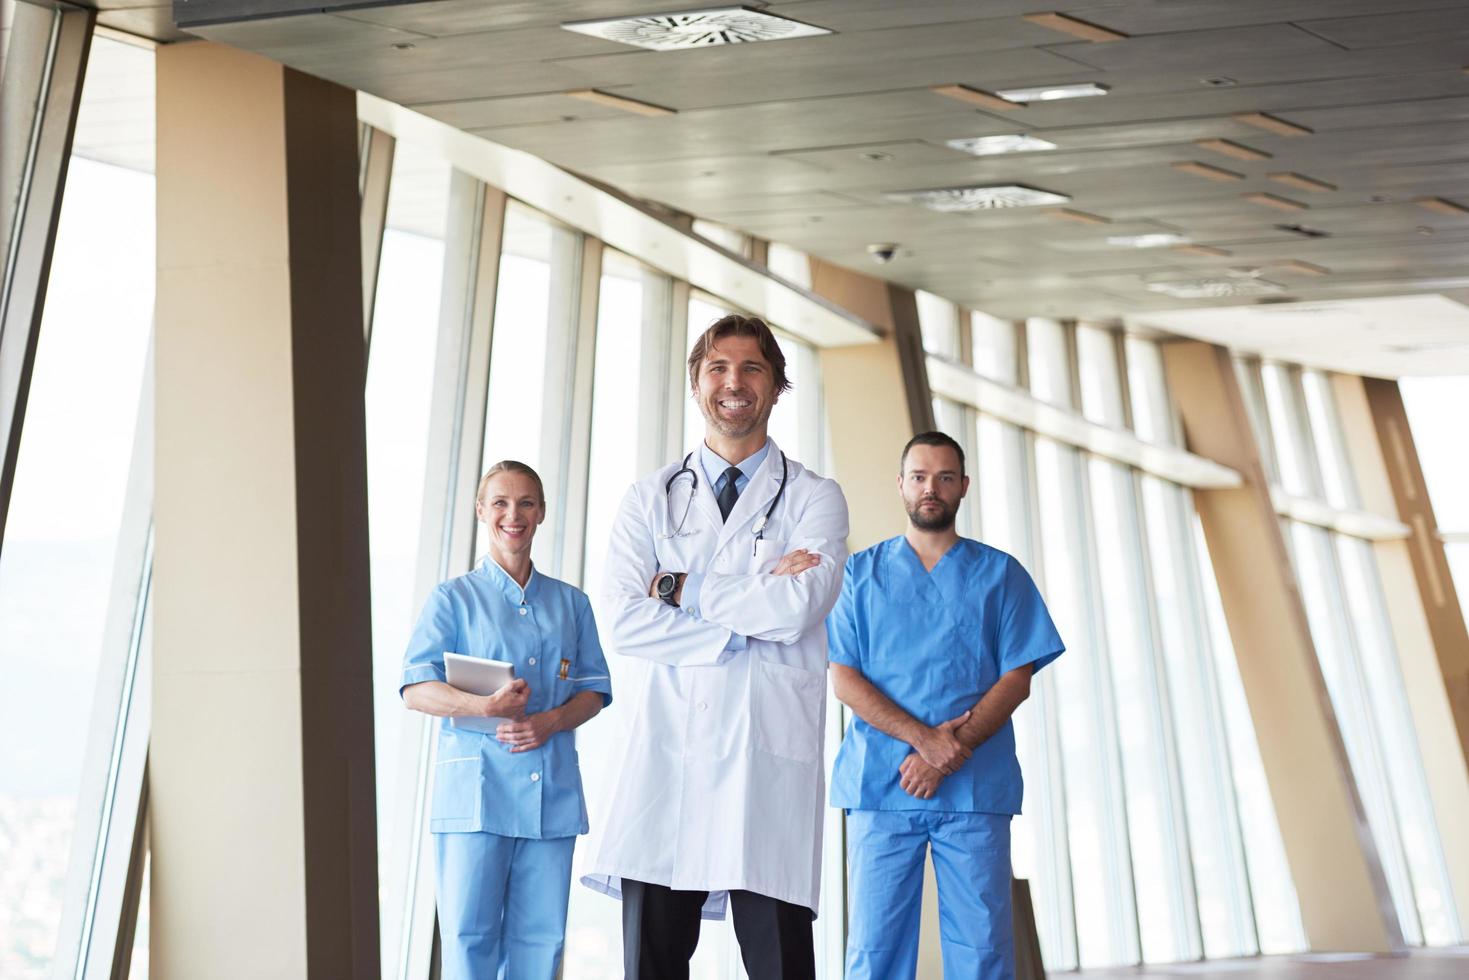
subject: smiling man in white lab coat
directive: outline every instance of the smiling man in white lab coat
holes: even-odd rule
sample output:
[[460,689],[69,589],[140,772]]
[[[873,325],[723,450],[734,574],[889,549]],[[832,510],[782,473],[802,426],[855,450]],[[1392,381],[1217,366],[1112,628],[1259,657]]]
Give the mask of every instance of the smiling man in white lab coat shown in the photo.
[[685,980],[698,941],[701,918],[722,918],[729,906],[746,971],[761,980],[815,977],[811,923],[818,907],[822,816],[826,641],[824,619],[839,595],[848,529],[847,505],[838,486],[790,459],[766,436],[770,412],[788,385],[783,356],[770,329],[758,319],[732,315],[715,322],[694,346],[688,361],[692,391],[707,422],[704,442],[682,459],[632,485],[621,506],[606,558],[606,609],[612,615],[610,644],[618,654],[648,661],[647,681],[630,726],[630,742],[585,884],[623,898],[625,976],[639,980]]

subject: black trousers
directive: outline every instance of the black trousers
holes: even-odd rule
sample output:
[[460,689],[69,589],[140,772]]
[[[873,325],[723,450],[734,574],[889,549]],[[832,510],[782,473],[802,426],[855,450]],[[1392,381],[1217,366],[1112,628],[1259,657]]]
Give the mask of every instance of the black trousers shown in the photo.
[[[674,890],[665,886],[622,879],[625,980],[688,980],[690,960],[698,944],[702,907],[708,896],[707,892]],[[730,891],[730,903],[733,923],[744,966],[751,980],[814,980],[815,974],[811,909],[748,891]]]

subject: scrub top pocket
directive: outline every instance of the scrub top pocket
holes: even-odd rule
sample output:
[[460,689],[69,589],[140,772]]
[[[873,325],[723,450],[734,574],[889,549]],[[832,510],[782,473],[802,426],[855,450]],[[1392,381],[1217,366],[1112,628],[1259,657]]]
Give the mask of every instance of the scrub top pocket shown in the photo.
[[431,807],[431,832],[471,832],[480,830],[480,807],[482,798],[483,762],[478,754],[438,759],[434,768],[434,783]]

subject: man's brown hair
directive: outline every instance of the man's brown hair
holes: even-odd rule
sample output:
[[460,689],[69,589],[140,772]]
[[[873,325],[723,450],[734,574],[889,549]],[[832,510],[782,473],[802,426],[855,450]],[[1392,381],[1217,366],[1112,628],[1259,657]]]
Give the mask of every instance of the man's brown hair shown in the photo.
[[699,368],[707,353],[721,339],[732,336],[747,336],[756,338],[761,353],[770,365],[776,394],[784,393],[792,387],[786,373],[786,360],[770,327],[762,319],[735,314],[730,314],[715,321],[703,332],[693,346],[688,358],[688,371],[691,388],[697,390]]

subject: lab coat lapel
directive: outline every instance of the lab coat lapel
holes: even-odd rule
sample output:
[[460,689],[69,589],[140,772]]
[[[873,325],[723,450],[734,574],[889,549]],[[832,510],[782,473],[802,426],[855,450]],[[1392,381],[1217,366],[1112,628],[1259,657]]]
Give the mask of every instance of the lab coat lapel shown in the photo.
[[[768,443],[769,450],[760,466],[738,498],[719,535],[716,553],[723,550],[736,537],[749,536],[752,526],[770,505],[778,489],[780,478],[781,452],[771,439]],[[716,519],[718,512],[716,503],[715,510]]]
[[703,444],[694,448],[689,464],[698,474],[698,488],[694,495],[693,506],[701,523],[717,536],[722,526],[716,497],[710,480],[704,472],[700,456]]

